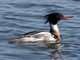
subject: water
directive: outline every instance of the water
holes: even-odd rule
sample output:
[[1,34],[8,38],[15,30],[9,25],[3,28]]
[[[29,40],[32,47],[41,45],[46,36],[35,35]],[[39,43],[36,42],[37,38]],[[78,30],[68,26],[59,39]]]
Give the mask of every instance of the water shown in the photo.
[[[80,0],[60,0],[62,1],[58,0],[0,0],[0,60],[61,60],[59,59],[64,60],[80,60],[80,24],[79,26],[80,22]],[[41,31],[48,31],[49,29],[49,28],[48,24],[44,24],[44,20],[43,16],[49,13],[51,13],[52,12],[59,12],[64,14],[65,15],[71,15],[75,17],[73,18],[68,20],[62,21],[61,21],[58,23],[61,34],[61,43],[59,51],[54,49],[52,47],[44,46],[46,45],[29,44],[9,44],[8,41],[17,38],[23,34],[27,32],[38,30]]]

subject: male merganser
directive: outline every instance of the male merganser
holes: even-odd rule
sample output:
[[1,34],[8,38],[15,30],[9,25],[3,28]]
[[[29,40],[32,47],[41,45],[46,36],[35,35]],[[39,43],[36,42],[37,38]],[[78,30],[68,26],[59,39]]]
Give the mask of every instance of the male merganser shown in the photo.
[[9,43],[20,43],[18,44],[23,43],[49,43],[47,42],[51,43],[49,42],[56,43],[58,41],[60,41],[60,33],[57,25],[58,21],[63,20],[68,18],[72,18],[74,16],[65,16],[59,13],[51,13],[45,16],[46,20],[45,24],[46,23],[49,22],[50,28],[50,32],[37,32],[35,31],[27,33],[23,35],[19,38],[14,40],[9,41]]

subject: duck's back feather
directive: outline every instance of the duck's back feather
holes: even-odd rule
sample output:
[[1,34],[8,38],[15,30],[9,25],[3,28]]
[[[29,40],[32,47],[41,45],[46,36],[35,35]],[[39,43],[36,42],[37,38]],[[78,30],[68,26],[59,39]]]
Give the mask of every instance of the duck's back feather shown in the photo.
[[27,33],[26,33],[21,36],[20,37],[20,38],[33,35],[37,33],[40,33],[40,31],[32,31]]

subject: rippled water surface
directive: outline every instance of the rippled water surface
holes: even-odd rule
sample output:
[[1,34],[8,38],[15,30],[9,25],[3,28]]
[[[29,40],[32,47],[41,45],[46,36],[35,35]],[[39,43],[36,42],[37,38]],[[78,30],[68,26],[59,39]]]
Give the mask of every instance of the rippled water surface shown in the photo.
[[[80,60],[80,0],[0,0],[0,60],[61,60],[59,59],[64,60]],[[65,15],[71,15],[75,17],[73,18],[68,20],[62,21],[61,20],[58,24],[61,34],[61,45],[59,50],[53,49],[52,47],[44,46],[46,45],[29,44],[9,44],[8,41],[17,38],[23,34],[27,32],[38,30],[41,31],[49,31],[49,27],[48,24],[44,24],[44,20],[43,16],[49,13],[51,13],[52,12],[59,12],[64,14]]]

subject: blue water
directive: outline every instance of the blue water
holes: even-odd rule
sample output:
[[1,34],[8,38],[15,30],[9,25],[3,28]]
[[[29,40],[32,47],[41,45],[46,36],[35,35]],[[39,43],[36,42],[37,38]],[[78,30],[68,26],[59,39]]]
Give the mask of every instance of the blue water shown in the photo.
[[[61,60],[59,59],[64,60],[80,60],[80,0],[0,0],[0,60]],[[8,41],[18,38],[18,37],[27,32],[38,30],[41,31],[49,31],[49,27],[48,24],[44,24],[44,20],[43,16],[49,13],[51,13],[52,12],[59,12],[65,15],[70,15],[75,17],[73,18],[68,20],[62,21],[61,20],[58,24],[61,34],[61,42],[60,46],[58,50],[53,48],[54,47],[50,47],[46,45],[38,44],[40,45],[36,44],[9,44]]]

